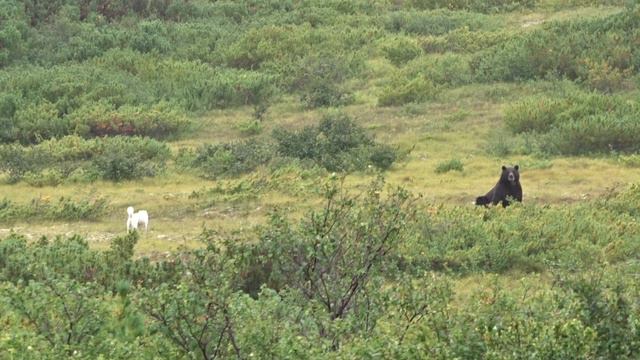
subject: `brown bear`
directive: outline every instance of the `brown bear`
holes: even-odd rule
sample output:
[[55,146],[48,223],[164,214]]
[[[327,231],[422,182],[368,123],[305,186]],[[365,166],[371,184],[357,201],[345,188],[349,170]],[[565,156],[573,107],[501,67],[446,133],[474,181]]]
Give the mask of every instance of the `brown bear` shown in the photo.
[[478,197],[475,202],[476,205],[482,205],[486,206],[490,204],[496,205],[501,202],[503,207],[507,207],[510,203],[507,197],[512,197],[517,201],[522,202],[523,193],[521,185],[519,181],[519,168],[518,164],[513,167],[507,167],[503,165],[502,168],[502,173],[498,182],[486,195]]

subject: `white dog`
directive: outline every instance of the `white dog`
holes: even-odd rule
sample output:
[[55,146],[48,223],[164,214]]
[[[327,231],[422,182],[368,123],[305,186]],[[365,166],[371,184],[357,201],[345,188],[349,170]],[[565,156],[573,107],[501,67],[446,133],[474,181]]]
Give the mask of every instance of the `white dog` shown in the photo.
[[137,230],[140,223],[144,224],[145,230],[147,232],[148,228],[149,219],[147,211],[143,210],[134,213],[134,208],[130,206],[127,209],[128,217],[126,225],[127,225],[127,231]]

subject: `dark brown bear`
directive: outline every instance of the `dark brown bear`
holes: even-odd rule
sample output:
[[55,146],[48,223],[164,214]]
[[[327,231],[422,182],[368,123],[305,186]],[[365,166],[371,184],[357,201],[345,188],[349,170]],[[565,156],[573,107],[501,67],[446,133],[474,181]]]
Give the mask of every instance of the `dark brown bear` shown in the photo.
[[499,181],[486,195],[478,197],[475,203],[477,205],[486,205],[491,204],[496,205],[501,202],[503,207],[509,206],[509,202],[506,197],[512,197],[521,203],[523,194],[521,185],[519,181],[519,166],[515,165],[514,167],[510,167],[502,166],[502,173]]

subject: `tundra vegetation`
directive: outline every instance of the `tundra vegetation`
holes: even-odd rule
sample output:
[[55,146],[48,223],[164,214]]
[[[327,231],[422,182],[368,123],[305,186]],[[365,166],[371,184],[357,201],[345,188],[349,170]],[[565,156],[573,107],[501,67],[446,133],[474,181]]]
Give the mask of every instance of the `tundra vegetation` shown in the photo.
[[[640,186],[637,179],[640,166],[640,6],[631,1],[553,0],[306,0],[302,1],[206,0],[0,0],[0,357],[20,359],[215,359],[220,358],[635,359],[640,351]],[[519,164],[525,201],[508,207],[476,208],[470,202],[494,183],[502,164]],[[128,206],[148,210],[152,223],[148,232],[124,232]]]

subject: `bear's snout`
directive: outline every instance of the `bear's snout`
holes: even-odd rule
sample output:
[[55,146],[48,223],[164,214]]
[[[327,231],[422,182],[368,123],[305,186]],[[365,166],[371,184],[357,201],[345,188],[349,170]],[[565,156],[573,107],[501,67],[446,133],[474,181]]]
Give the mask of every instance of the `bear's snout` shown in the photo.
[[507,177],[508,181],[513,183],[514,181],[515,183],[515,174],[513,172],[509,172]]

